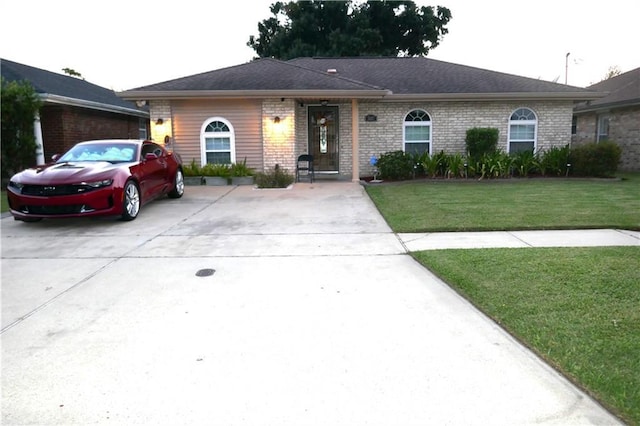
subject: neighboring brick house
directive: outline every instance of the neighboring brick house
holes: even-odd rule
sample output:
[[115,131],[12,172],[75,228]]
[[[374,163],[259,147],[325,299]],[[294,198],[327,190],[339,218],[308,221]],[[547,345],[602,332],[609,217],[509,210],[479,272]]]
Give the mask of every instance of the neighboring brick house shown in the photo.
[[577,105],[574,110],[574,122],[572,138],[572,143],[579,144],[609,140],[619,145],[622,150],[620,170],[631,171],[640,171],[640,67],[630,71],[590,86],[587,88],[596,91],[609,93],[604,97]]
[[151,85],[118,93],[124,99],[149,102],[152,123],[161,118],[163,127],[157,130],[152,124],[152,133],[160,139],[169,136],[175,150],[181,154],[185,162],[232,162],[246,160],[248,165],[259,170],[271,169],[276,164],[290,170],[294,169],[297,156],[304,153],[314,154],[316,171],[354,180],[373,174],[370,158],[396,149],[414,153],[443,151],[464,153],[466,130],[475,127],[494,127],[499,129],[499,147],[508,152],[530,149],[538,151],[570,144],[573,107],[576,102],[598,99],[604,94],[580,88],[424,58],[376,57],[349,58],[300,58],[286,61],[264,58],[244,64]]
[[1,59],[0,66],[2,78],[6,81],[27,81],[32,85],[43,103],[39,117],[35,119],[36,137],[41,133],[43,150],[39,154],[39,160],[34,159],[34,164],[49,161],[52,155],[64,152],[76,143],[83,140],[115,138],[146,138],[150,132],[148,107],[138,108],[135,103],[118,98],[114,91],[95,85],[84,80]]

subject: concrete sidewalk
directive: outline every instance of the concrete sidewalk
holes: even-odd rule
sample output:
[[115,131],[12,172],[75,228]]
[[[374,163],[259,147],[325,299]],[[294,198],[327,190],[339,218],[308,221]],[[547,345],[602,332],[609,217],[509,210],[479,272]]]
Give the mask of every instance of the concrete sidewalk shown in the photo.
[[503,231],[489,232],[452,232],[430,233],[399,233],[398,236],[408,251],[447,249],[500,248],[547,247],[586,247],[609,246],[640,246],[640,232],[623,230],[607,229],[593,229],[591,230]]
[[609,425],[621,423],[599,404],[552,369],[407,254],[413,236],[399,237],[393,233],[359,184],[348,182],[324,182],[297,184],[291,190],[255,190],[249,187],[189,187],[181,200],[162,199],[144,207],[136,221],[92,220],[51,220],[30,224],[1,219],[2,265],[2,424],[219,425],[502,425]]

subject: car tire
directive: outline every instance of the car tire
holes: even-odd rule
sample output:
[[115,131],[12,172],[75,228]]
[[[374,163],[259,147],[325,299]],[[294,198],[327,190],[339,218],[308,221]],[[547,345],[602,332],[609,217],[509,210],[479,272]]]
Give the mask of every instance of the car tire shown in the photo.
[[140,210],[141,202],[139,189],[137,185],[134,181],[129,180],[125,183],[123,194],[123,209],[121,219],[125,221],[129,221],[133,220],[137,217]]
[[184,177],[183,173],[181,169],[177,169],[174,178],[174,186],[172,190],[167,194],[171,198],[179,198],[183,196],[184,192]]

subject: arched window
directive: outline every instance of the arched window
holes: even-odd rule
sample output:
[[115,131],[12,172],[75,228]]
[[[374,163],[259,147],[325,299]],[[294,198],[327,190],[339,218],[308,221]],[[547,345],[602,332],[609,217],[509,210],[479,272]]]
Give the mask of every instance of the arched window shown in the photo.
[[235,162],[235,139],[233,127],[227,120],[219,117],[214,117],[204,122],[201,131],[201,153],[203,165],[208,163],[215,164],[230,164]]
[[411,111],[405,116],[403,130],[404,152],[410,154],[416,154],[420,155],[424,153],[431,153],[431,119],[427,112],[417,109]]
[[519,108],[511,114],[509,122],[508,149],[509,153],[516,153],[524,151],[528,151],[535,152],[537,141],[537,118],[534,112],[528,108]]

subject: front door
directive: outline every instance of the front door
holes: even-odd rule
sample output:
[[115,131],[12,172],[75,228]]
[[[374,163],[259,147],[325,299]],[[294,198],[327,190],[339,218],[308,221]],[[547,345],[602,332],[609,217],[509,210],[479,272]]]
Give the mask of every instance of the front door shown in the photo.
[[309,153],[314,156],[314,166],[316,172],[339,172],[339,167],[338,106],[309,106],[308,125],[309,133],[308,137],[309,149]]

